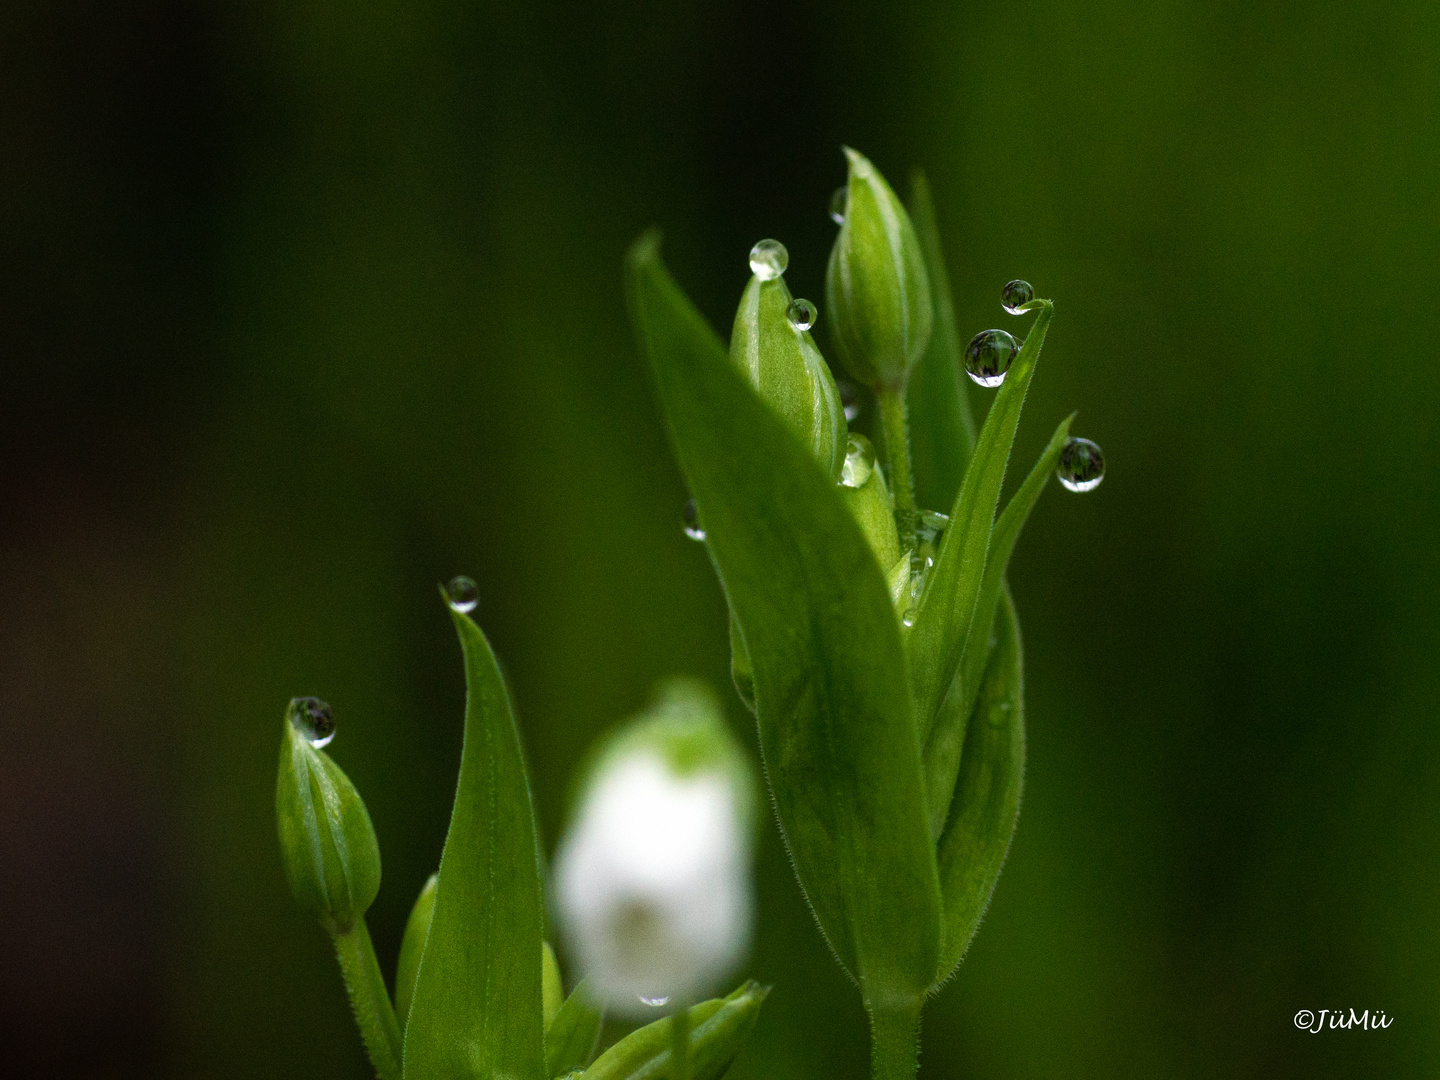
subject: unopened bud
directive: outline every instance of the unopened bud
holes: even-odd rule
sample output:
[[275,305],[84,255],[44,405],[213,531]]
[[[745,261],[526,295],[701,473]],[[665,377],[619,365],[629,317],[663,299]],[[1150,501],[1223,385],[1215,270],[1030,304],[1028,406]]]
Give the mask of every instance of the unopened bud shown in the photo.
[[284,727],[276,787],[276,811],[284,868],[293,894],[298,905],[333,933],[344,933],[364,914],[378,893],[381,876],[380,852],[370,817],[359,794],[344,773],[321,748],[333,738],[334,724],[329,706],[315,698],[296,698],[290,702]]
[[873,389],[902,389],[929,342],[933,319],[931,291],[921,248],[907,211],[878,170],[862,154],[845,147],[849,165],[846,211],[830,256],[826,279],[826,314],[834,346],[847,370],[859,381]]
[[782,276],[764,277],[757,273],[746,286],[732,329],[730,356],[765,400],[788,421],[830,477],[838,479],[846,433],[844,407],[831,372],[809,332],[815,318],[813,304],[793,298]]

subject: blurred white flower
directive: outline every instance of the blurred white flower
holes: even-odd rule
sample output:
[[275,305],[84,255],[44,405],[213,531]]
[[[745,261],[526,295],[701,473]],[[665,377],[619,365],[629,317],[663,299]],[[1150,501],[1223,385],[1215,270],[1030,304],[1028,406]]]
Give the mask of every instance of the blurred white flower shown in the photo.
[[592,985],[615,1011],[639,1017],[667,999],[690,1003],[734,972],[748,949],[753,907],[750,873],[750,836],[754,794],[748,768],[707,691],[688,683],[673,684],[656,709],[616,737],[597,762],[581,797],[572,826],[556,853],[554,869],[558,914],[566,940]]

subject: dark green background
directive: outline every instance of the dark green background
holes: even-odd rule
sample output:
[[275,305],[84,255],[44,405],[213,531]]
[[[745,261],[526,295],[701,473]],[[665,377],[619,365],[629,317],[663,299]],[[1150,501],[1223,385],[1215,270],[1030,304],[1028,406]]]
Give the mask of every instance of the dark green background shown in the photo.
[[[554,4],[23,0],[0,8],[0,988],[0,1052],[29,1076],[364,1077],[366,1068],[324,935],[292,910],[278,859],[270,801],[283,705],[293,693],[325,696],[341,721],[333,754],[365,794],[385,852],[385,881],[369,922],[388,966],[412,898],[438,859],[458,757],[463,688],[458,646],[433,586],[460,571],[480,581],[479,617],[512,678],[547,844],[561,826],[566,780],[593,736],[641,705],[660,676],[693,672],[724,688],[736,726],[754,739],[728,684],[724,607],[703,551],[680,535],[681,484],[624,316],[619,261],[631,237],[659,222],[676,275],[725,332],[757,238],[786,241],[795,293],[819,298],[842,141],[862,149],[897,182],[917,163],[932,175],[963,335],[1000,324],[999,285],[1024,275],[1058,308],[1017,447],[1026,465],[1065,412],[1106,449],[1111,472],[1093,496],[1046,492],[1011,568],[1026,637],[1030,744],[1026,797],[1009,863],[967,962],[926,1018],[923,1077],[1428,1077],[1440,1069],[1440,797],[1436,303],[1440,230],[1440,9],[1432,4],[1014,2],[1006,5]],[[760,923],[753,973],[776,986],[737,1078],[865,1076],[858,1000],[824,952],[770,828],[760,857]],[[1297,1032],[1295,1011],[1355,1007],[1395,1017],[1388,1031]]]

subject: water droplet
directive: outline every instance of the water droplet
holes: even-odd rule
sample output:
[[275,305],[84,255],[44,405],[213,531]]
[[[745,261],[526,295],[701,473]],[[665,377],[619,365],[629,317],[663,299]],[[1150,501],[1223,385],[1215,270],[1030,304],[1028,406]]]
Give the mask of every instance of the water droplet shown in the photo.
[[842,185],[833,192],[829,205],[829,216],[838,226],[845,223],[848,206],[848,186]]
[[847,422],[854,422],[859,415],[861,410],[859,392],[855,384],[842,380],[837,382],[837,387],[841,400],[845,418]]
[[869,439],[860,434],[849,434],[847,442],[845,459],[842,467],[840,484],[857,489],[866,483],[875,466],[876,458],[875,450]]
[[782,243],[773,239],[764,239],[755,244],[750,253],[749,262],[753,273],[763,281],[773,280],[783,275],[788,267],[788,251]]
[[798,331],[808,331],[814,325],[816,318],[816,310],[814,305],[808,300],[796,298],[787,306],[786,313],[787,321]]
[[655,1008],[662,1008],[669,1004],[670,1000],[670,996],[649,997],[642,995],[637,995],[638,999],[645,1005]]
[[683,505],[682,514],[685,535],[694,541],[704,541],[706,537],[705,530],[699,526],[697,499],[691,498]]
[[1002,289],[1002,306],[1007,313],[1013,315],[1022,314],[1022,307],[1034,299],[1034,291],[1032,286],[1024,280],[1017,279],[1009,282]]
[[918,522],[916,530],[917,540],[922,544],[934,545],[938,542],[941,535],[949,523],[949,516],[943,513],[921,510],[918,515]]
[[907,609],[901,619],[902,625],[906,628],[912,627],[916,618],[918,610],[915,606]]
[[467,614],[474,610],[478,601],[478,588],[474,580],[463,575],[454,577],[445,587],[446,596],[450,607],[458,613]]
[[331,707],[327,703],[316,697],[298,697],[291,700],[288,711],[288,718],[293,728],[303,736],[312,747],[319,749],[329,744],[335,736],[336,726]]
[[976,334],[967,347],[965,357],[966,370],[971,379],[980,386],[990,388],[998,386],[1002,383],[1019,347],[1014,337],[1003,330],[993,329]]
[[1105,467],[1104,457],[1100,447],[1092,441],[1072,437],[1067,440],[1060,452],[1057,473],[1060,482],[1070,491],[1080,493],[1092,490],[1098,486],[1103,479]]

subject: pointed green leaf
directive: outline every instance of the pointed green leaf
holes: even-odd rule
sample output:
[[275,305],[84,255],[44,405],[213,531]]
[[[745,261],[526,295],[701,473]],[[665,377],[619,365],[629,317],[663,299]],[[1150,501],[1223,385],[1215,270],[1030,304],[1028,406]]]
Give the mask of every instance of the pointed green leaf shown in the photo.
[[911,667],[912,686],[922,740],[927,740],[941,700],[956,673],[979,595],[996,505],[1025,396],[1053,311],[1049,301],[1037,301],[1042,307],[1002,387],[997,392],[981,432],[921,600],[915,621],[906,641]]
[[538,852],[530,791],[509,696],[488,641],[468,616],[452,611],[466,662],[467,696],[464,743],[454,810],[441,862],[430,931],[423,951],[406,1033],[404,1072],[409,1080],[467,1080],[505,1076],[517,1080],[545,1080],[542,1016],[542,914]]
[[[689,1063],[691,1080],[720,1080],[748,1039],[769,989],[749,981],[725,998],[707,1001],[689,1008]],[[661,1080],[669,1075],[672,1019],[665,1018],[637,1030],[606,1051],[583,1075],[583,1080]]]
[[834,486],[789,427],[760,400],[729,360],[716,336],[670,278],[660,259],[654,234],[637,241],[626,260],[631,314],[652,367],[681,467],[704,512],[710,549],[751,659],[762,750],[780,822],[799,880],[834,951],[859,982],[868,1003],[911,999],[930,985],[937,948],[939,901],[933,850],[927,832],[918,740],[905,677],[905,661],[885,580],[867,543]]
[[1006,592],[997,623],[997,645],[992,652],[966,738],[954,800],[954,812],[937,844],[945,907],[945,933],[936,985],[946,980],[960,962],[985,912],[1002,868],[1015,827],[1022,790],[1025,754],[1022,650],[1014,604]]
[[564,997],[562,980],[557,960],[553,950],[548,942],[542,942],[542,1026],[548,1031],[562,1005]]
[[395,999],[396,1012],[402,1029],[406,1025],[421,957],[433,914],[435,891],[439,874],[431,874],[413,906],[404,931],[397,968]]
[[917,169],[912,175],[910,213],[928,273],[934,308],[934,325],[928,348],[912,373],[907,394],[913,472],[917,505],[931,509],[951,507],[958,493],[977,437],[964,382],[962,345],[958,336],[951,292],[930,189],[924,172]]
[[595,1051],[603,1023],[603,1011],[593,998],[588,984],[582,981],[564,1002],[546,1031],[546,1076],[552,1078],[587,1065]]
[[1054,469],[1073,420],[1073,414],[1058,426],[1052,439],[993,527],[985,570],[970,631],[963,649],[960,668],[941,704],[924,749],[924,766],[930,805],[931,833],[937,838],[952,810],[952,799],[968,725],[990,653],[997,606],[1005,586],[1006,569],[1019,532]]

